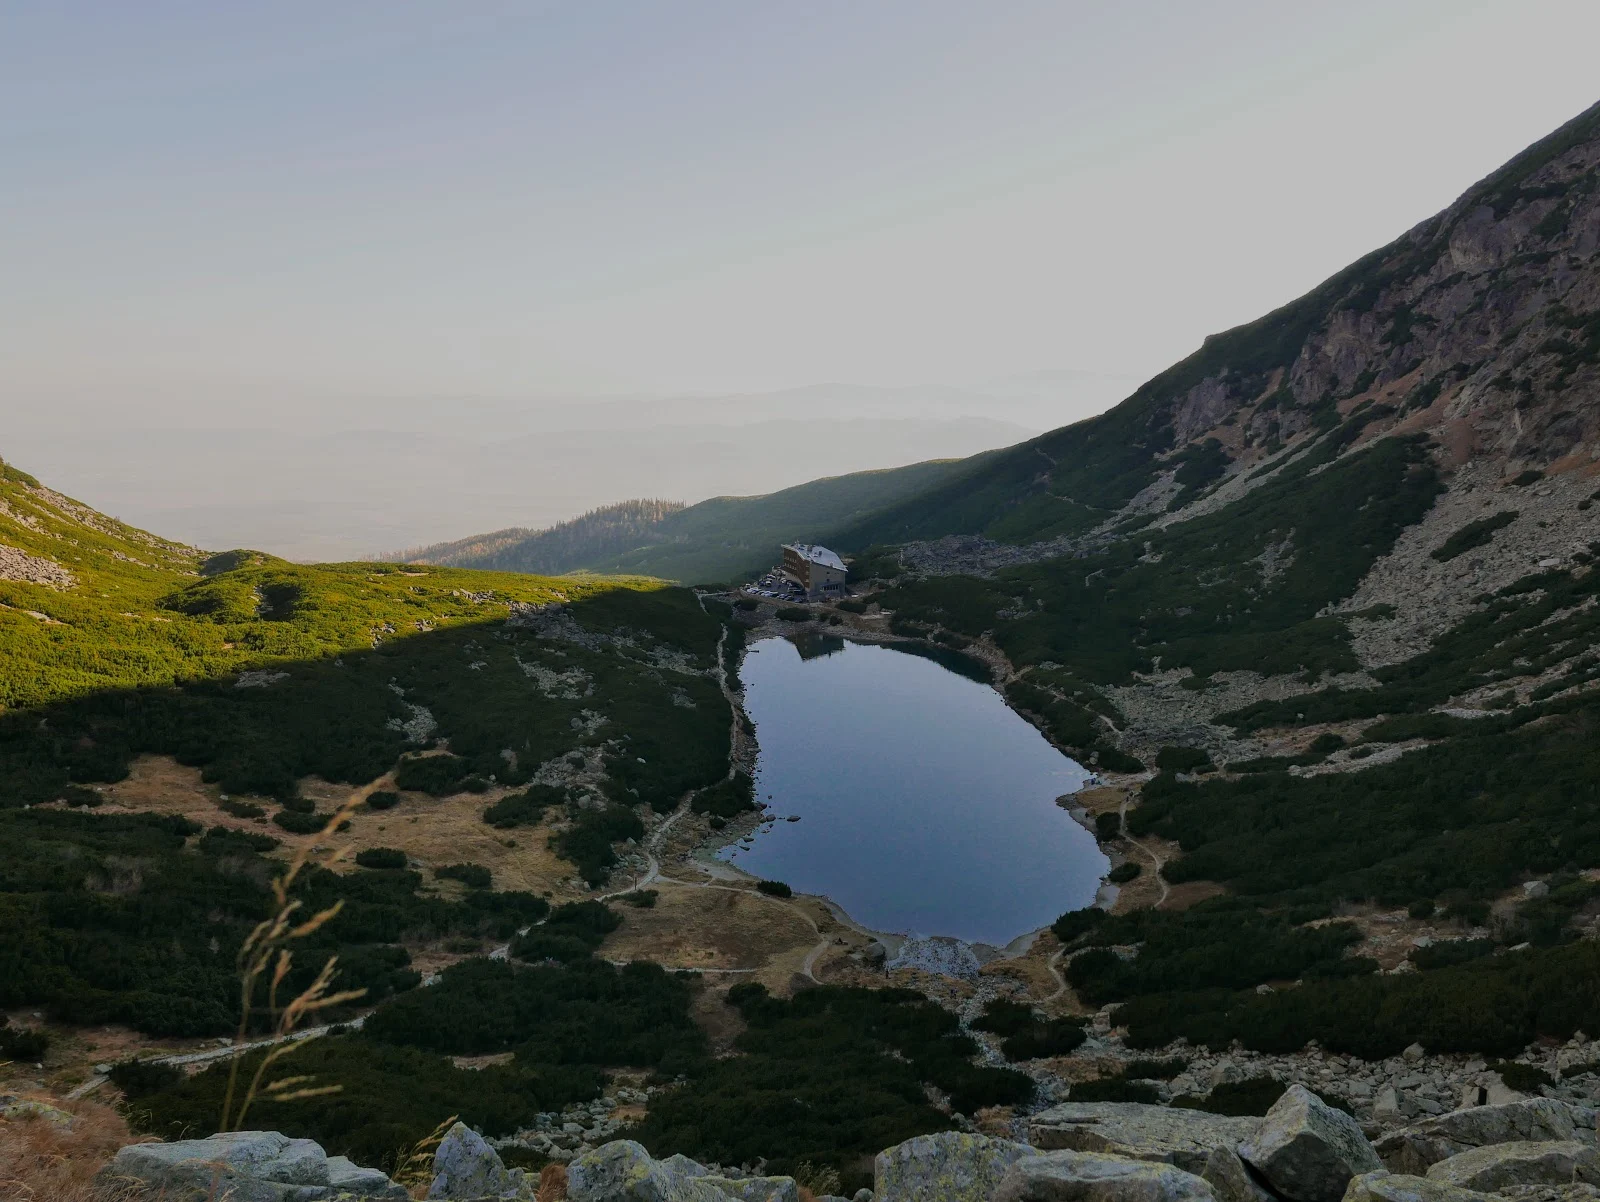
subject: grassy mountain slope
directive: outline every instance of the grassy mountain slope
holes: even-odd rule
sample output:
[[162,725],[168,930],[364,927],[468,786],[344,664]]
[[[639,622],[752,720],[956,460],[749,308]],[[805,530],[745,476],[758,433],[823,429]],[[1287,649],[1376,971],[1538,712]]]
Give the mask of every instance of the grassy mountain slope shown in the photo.
[[758,497],[716,497],[688,507],[661,502],[626,501],[542,531],[508,530],[408,552],[402,558],[416,562],[521,571],[591,571],[699,583],[727,580],[756,573],[775,561],[780,543],[818,536],[934,486],[969,461],[950,460],[825,478]]
[[[267,865],[259,858],[289,836],[321,829],[318,800],[397,770],[398,788],[447,797],[472,820],[486,804],[526,789],[553,818],[558,851],[603,880],[613,841],[639,833],[632,806],[674,807],[686,791],[724,779],[731,714],[712,672],[721,627],[688,592],[650,581],[572,580],[374,564],[299,566],[247,551],[208,555],[115,523],[7,467],[0,493],[0,1008],[39,1005],[66,1022],[117,1022],[159,1035],[225,1033],[235,1019],[234,945],[264,911]],[[414,980],[404,945],[511,931],[549,907],[530,893],[441,894],[413,872],[313,876],[307,903],[345,899],[348,919],[328,929],[326,947],[341,952],[349,983],[371,988],[373,1001]],[[160,790],[144,793],[153,813],[107,804],[106,785],[125,781],[143,756],[166,756],[201,773],[215,812],[183,818]],[[389,820],[373,807],[353,820],[372,842],[372,828]]]

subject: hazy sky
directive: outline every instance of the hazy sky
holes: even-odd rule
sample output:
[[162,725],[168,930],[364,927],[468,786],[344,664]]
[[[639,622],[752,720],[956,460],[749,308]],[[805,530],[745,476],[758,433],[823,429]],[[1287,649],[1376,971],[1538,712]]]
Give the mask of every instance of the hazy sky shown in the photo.
[[1339,0],[1122,0],[1118,3],[845,0],[496,2],[50,3],[14,0],[0,8],[0,407],[68,415],[103,406],[123,417],[192,403],[273,413],[265,398],[750,390],[841,380],[875,384],[962,383],[1055,367],[1148,376],[1220,329],[1276,306],[1443,206],[1472,181],[1597,98],[1600,7],[1594,0]]

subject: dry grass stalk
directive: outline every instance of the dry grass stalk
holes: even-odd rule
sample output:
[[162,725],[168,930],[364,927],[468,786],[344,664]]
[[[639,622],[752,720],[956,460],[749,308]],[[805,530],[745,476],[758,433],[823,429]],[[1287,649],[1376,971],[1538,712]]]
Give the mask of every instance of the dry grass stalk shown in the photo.
[[[339,1092],[340,1085],[315,1086],[310,1075],[291,1076],[263,1082],[270,1067],[312,1036],[292,1037],[306,1020],[327,1009],[362,997],[366,990],[333,991],[332,986],[338,957],[330,957],[309,986],[280,1005],[279,990],[292,967],[294,942],[310,936],[337,916],[343,906],[342,900],[302,921],[297,921],[302,903],[288,896],[297,878],[306,868],[328,868],[344,859],[349,850],[348,844],[317,852],[318,840],[329,839],[360,805],[359,797],[350,798],[333,814],[321,832],[305,839],[282,873],[271,882],[274,910],[245,940],[238,955],[240,987],[240,1015],[219,1131],[240,1130],[255,1100],[289,1101]],[[242,1055],[246,1049],[257,992],[264,978],[267,992],[266,1011],[273,1042],[252,1075],[235,1110]]]
[[536,1195],[537,1202],[561,1202],[566,1199],[568,1182],[566,1164],[552,1162],[545,1165],[540,1172]]
[[429,1135],[420,1140],[409,1149],[403,1149],[396,1155],[396,1167],[390,1178],[404,1187],[415,1197],[423,1197],[433,1178],[432,1163],[434,1154],[445,1136],[458,1120],[459,1116],[453,1115],[439,1124]]

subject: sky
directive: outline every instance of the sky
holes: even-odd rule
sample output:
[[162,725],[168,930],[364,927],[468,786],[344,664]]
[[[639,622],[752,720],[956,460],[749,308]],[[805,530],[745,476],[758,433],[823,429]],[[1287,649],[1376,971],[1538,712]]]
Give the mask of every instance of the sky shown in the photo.
[[[1345,0],[1337,5],[1258,0],[1075,2],[904,0],[412,3],[402,0],[238,4],[15,1],[0,8],[0,426],[28,432],[34,461],[64,462],[74,429],[162,426],[364,427],[391,401],[747,394],[820,385],[963,388],[993,399],[996,382],[1076,371],[1137,383],[1195,348],[1203,337],[1277,306],[1443,207],[1473,181],[1597,99],[1600,5],[1590,0]],[[1034,416],[975,401],[983,416],[1044,426],[1084,416],[1067,394]]]

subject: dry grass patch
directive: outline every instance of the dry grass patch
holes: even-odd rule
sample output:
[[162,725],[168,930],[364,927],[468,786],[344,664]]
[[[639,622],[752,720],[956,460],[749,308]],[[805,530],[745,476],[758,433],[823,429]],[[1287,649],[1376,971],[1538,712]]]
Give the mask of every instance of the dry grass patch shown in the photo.
[[116,1202],[116,1190],[97,1192],[93,1186],[93,1177],[123,1146],[137,1141],[120,1114],[109,1105],[86,1100],[67,1102],[41,1095],[37,1100],[72,1115],[71,1124],[65,1125],[42,1118],[0,1119],[0,1197],[18,1202]]
[[808,921],[792,907],[747,891],[723,888],[672,886],[658,889],[657,904],[651,909],[616,908],[624,916],[624,925],[607,939],[599,954],[610,959],[652,959],[668,968],[766,968],[777,958],[789,959],[798,953],[799,961],[819,940]]

